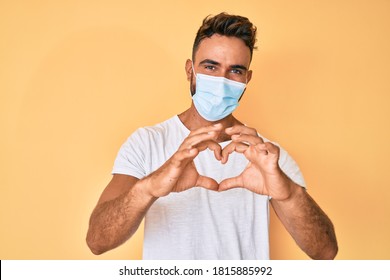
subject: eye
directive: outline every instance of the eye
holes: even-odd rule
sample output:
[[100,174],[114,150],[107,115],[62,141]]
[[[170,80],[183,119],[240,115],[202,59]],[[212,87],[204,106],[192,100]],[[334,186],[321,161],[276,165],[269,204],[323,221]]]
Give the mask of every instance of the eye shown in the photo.
[[244,74],[242,73],[244,72],[240,69],[232,69],[231,72],[232,73],[240,75]]
[[216,70],[216,67],[213,65],[205,65],[205,69],[208,70],[212,70],[210,71]]

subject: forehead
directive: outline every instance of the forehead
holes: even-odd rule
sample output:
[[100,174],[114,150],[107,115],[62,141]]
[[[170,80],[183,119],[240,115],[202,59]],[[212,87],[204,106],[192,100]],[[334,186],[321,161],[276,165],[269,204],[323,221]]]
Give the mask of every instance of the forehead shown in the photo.
[[210,37],[203,39],[200,43],[194,58],[196,64],[205,59],[210,59],[218,62],[222,64],[231,65],[240,64],[249,67],[250,61],[250,49],[245,45],[244,41],[236,37],[229,36],[224,36],[217,34],[215,34]]

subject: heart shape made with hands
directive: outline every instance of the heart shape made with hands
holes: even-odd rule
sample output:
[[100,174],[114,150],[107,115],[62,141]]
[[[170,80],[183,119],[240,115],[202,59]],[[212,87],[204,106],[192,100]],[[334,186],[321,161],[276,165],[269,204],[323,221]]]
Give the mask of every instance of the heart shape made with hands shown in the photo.
[[[269,195],[273,197],[280,196],[285,196],[285,191],[282,195],[280,186],[286,185],[286,180],[287,176],[282,172],[278,165],[279,153],[279,148],[269,142],[264,142],[254,129],[242,125],[238,125],[225,129],[226,134],[231,137],[231,142],[223,148],[217,143],[217,139],[222,130],[222,124],[204,127],[190,133],[179,148],[177,152],[154,173],[154,176],[148,177],[151,181],[150,186],[161,186],[151,190],[152,196],[157,197],[165,196],[172,192],[181,192],[189,189],[195,186],[217,191],[223,191],[234,188],[244,188],[258,194]],[[224,179],[219,183],[214,179],[200,174],[196,168],[194,160],[199,154],[199,153],[207,149],[212,150],[216,159],[223,164],[227,162],[230,154],[234,152],[242,153],[249,162],[242,172],[238,176]]]
[[[236,152],[240,153],[244,153],[245,151],[249,146],[250,145],[245,145],[241,143],[230,142],[230,143],[223,147],[218,143],[212,147],[208,147],[209,150],[213,152],[215,159],[219,162],[224,165],[228,163],[230,155]],[[218,190],[221,190],[221,183],[223,188],[226,181],[236,177],[239,177],[237,176],[233,177],[231,177],[223,179],[218,185]],[[197,170],[199,176],[204,176],[202,177],[209,178],[217,183],[217,179],[212,176],[212,173],[207,176],[202,174]],[[206,151],[203,151],[199,153],[202,153]]]
[[[167,195],[172,192],[181,192],[189,189],[195,186],[217,191],[223,191],[234,188],[244,188],[258,194],[269,195],[274,197],[283,195],[280,186],[286,185],[286,177],[280,169],[278,165],[279,153],[279,148],[269,142],[264,142],[262,138],[258,135],[255,129],[247,127],[243,125],[236,125],[232,127],[224,129],[220,123],[214,125],[200,128],[191,132],[184,140],[176,153],[149,179],[152,180],[151,186],[158,185],[161,187],[152,189],[152,194],[155,198]],[[249,162],[242,172],[238,176],[224,179],[219,183],[214,179],[200,174],[196,168],[193,160],[203,151],[207,149],[212,150],[216,159],[223,164],[227,162],[230,154],[234,152],[242,153]],[[218,136],[224,131],[232,140],[228,145],[223,148],[217,142]]]
[[268,142],[264,143],[261,137],[256,134],[255,135],[241,134],[231,136],[232,140],[228,145],[223,148],[219,144],[214,141],[210,140],[202,142],[197,148],[199,152],[204,151],[206,149],[213,150],[215,158],[224,164],[228,161],[229,155],[234,152],[243,153],[249,162],[242,172],[239,176],[224,179],[218,184],[215,179],[202,175],[197,171],[195,166],[193,166],[199,177],[198,178],[197,185],[211,190],[223,191],[233,188],[240,187],[248,189],[256,193],[262,194],[266,194],[264,174],[275,173],[276,167],[278,167],[279,149],[278,147]]

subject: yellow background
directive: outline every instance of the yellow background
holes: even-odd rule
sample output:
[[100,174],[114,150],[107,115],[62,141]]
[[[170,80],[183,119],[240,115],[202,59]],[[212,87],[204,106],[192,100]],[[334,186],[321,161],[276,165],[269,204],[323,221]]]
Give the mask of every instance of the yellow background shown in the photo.
[[[93,256],[86,247],[85,238],[89,216],[101,192],[111,177],[110,173],[118,148],[137,127],[155,124],[185,110],[190,104],[189,90],[184,71],[185,60],[190,57],[194,36],[204,17],[224,11],[247,16],[259,29],[258,41],[252,64],[253,78],[236,114],[240,119],[287,149],[300,165],[312,195],[333,220],[339,243],[338,259],[390,259],[390,179],[389,175],[390,143],[389,123],[390,117],[390,0],[336,1],[287,0],[273,1],[212,1],[208,0],[186,1],[116,1],[19,1],[0,0],[0,259],[137,259],[141,257],[142,229],[123,246],[101,256]],[[307,259],[272,214],[271,255],[272,259]]]

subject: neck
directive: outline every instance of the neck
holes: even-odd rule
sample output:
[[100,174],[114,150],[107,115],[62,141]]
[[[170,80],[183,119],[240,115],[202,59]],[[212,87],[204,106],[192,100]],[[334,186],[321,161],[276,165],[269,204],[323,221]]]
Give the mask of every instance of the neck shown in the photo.
[[202,117],[199,114],[192,103],[191,107],[185,111],[178,115],[179,119],[181,120],[185,127],[191,131],[195,130],[199,128],[212,125],[217,123],[221,123],[223,127],[221,134],[217,137],[217,142],[222,142],[230,140],[230,136],[223,132],[225,129],[234,125],[239,124],[243,124],[232,115],[230,115],[221,120],[217,121],[210,121],[206,120]]

